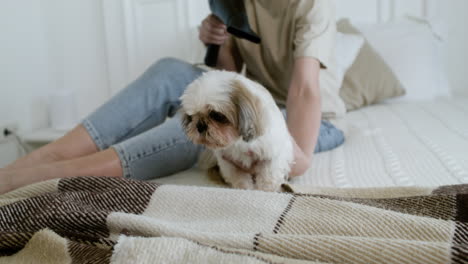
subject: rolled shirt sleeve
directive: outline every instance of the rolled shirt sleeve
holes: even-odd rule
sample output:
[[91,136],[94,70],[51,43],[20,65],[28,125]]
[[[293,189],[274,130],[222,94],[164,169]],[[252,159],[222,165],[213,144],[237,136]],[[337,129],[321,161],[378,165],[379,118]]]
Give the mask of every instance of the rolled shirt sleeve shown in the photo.
[[312,57],[318,59],[323,69],[328,68],[334,55],[334,46],[336,34],[335,9],[332,0],[308,0],[306,1],[299,1],[299,5],[296,10],[295,19],[296,23],[295,28],[294,46],[293,44],[295,58],[304,57]]

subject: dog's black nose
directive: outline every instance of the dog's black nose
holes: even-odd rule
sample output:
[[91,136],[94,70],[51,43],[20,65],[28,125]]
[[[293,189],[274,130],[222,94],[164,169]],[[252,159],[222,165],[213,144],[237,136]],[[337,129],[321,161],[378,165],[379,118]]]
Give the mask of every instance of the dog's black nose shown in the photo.
[[208,127],[206,123],[202,122],[198,122],[196,126],[199,133],[202,133],[206,131]]

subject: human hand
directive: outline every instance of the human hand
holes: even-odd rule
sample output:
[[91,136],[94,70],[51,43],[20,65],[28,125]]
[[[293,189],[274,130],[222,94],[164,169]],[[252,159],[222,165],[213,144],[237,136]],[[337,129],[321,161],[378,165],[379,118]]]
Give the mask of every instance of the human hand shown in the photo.
[[311,164],[310,159],[301,149],[294,140],[293,143],[294,159],[292,164],[291,165],[291,170],[289,174],[289,178],[291,178],[302,175],[308,170]]
[[229,36],[227,32],[227,28],[222,21],[218,19],[215,15],[211,14],[204,19],[202,23],[201,27],[199,31],[199,38],[205,45],[212,44],[221,45],[225,43]]

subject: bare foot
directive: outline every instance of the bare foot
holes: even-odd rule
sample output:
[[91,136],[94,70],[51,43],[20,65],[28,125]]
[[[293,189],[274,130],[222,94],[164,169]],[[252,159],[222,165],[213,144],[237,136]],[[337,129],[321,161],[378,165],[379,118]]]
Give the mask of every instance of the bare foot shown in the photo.
[[12,187],[11,184],[11,176],[8,172],[7,170],[3,169],[1,170],[0,171],[0,195],[8,192],[14,189]]
[[113,148],[111,148],[104,151],[83,157],[71,160],[67,160],[45,164],[28,168],[14,169],[8,169],[0,171],[0,194],[2,194],[30,184],[53,179],[62,178],[66,178],[84,176],[97,176],[122,177],[123,171],[118,155]]
[[78,126],[61,138],[51,143],[36,150],[22,158],[21,158],[4,168],[8,170],[34,167],[42,164],[46,164],[65,160],[69,160],[89,155],[98,152],[98,148],[87,131],[82,125],[78,125]]
[[64,178],[76,176],[85,176],[79,174],[78,170],[75,176],[75,170],[71,169],[67,161],[60,161],[62,162],[57,162],[33,167],[29,168],[11,169],[0,171],[0,195],[28,185],[48,180],[60,178]]
[[27,185],[49,179],[50,173],[49,174],[50,168],[45,165],[44,166],[22,169],[12,169],[4,170],[0,171],[0,195],[14,190]]
[[4,170],[12,170],[16,169],[27,168],[36,166],[40,164],[44,164],[51,163],[65,159],[59,154],[52,151],[47,147],[42,147],[19,159],[14,162],[3,169]]

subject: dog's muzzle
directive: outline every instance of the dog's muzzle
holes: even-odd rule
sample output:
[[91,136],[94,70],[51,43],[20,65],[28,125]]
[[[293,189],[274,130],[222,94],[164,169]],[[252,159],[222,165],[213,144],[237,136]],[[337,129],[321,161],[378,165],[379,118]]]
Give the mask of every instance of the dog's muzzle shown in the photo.
[[199,121],[196,126],[199,133],[202,133],[206,131],[208,127],[206,123]]

